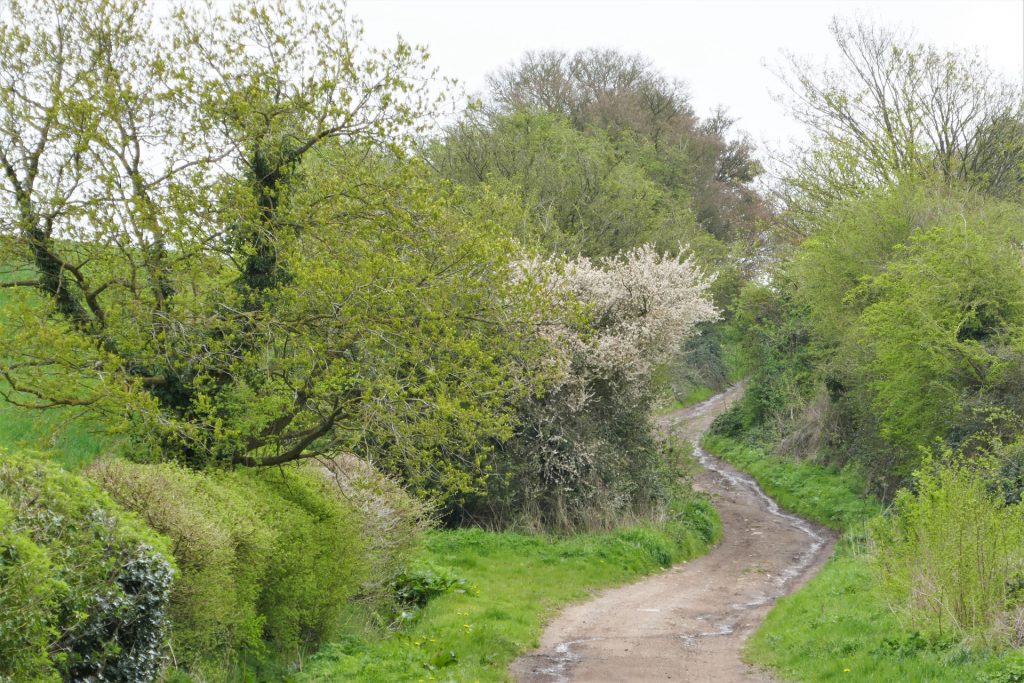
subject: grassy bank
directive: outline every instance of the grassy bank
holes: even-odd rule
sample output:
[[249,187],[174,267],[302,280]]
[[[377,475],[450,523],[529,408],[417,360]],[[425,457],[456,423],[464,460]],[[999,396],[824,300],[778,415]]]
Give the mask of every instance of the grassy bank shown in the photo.
[[881,506],[875,499],[867,495],[864,483],[853,471],[838,471],[807,462],[772,455],[762,449],[739,443],[721,436],[709,435],[701,442],[705,449],[752,476],[766,493],[786,509],[838,531],[844,531],[863,524],[866,520],[881,512]]
[[691,388],[687,393],[680,398],[678,398],[657,409],[657,414],[665,414],[700,403],[710,398],[717,392],[710,387],[704,385],[700,385]]
[[785,679],[813,683],[829,681],[944,683],[979,681],[990,683],[1013,683],[1024,680],[1024,652],[997,653],[967,647],[953,640],[932,640],[905,629],[873,586],[872,560],[865,543],[864,524],[881,510],[878,502],[864,496],[862,482],[850,471],[842,472],[771,455],[764,450],[710,435],[702,444],[709,451],[751,474],[783,507],[844,532],[835,555],[805,588],[780,600],[748,643],[745,654],[750,662],[776,669]]
[[327,646],[312,660],[298,680],[310,683],[333,681],[507,681],[506,668],[515,657],[537,646],[544,623],[563,605],[584,599],[595,589],[620,584],[701,554],[720,536],[718,516],[709,502],[696,498],[677,507],[673,520],[661,525],[561,538],[470,530],[440,531],[428,534],[422,556],[423,562],[446,568],[466,581],[465,587],[432,600],[403,626],[386,637],[376,633]]

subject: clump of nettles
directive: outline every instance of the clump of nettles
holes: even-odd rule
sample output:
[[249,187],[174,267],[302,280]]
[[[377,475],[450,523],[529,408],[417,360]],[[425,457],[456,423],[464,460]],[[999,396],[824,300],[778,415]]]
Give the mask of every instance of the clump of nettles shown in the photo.
[[169,598],[174,571],[164,540],[144,528],[138,520],[119,509],[97,486],[32,457],[4,455],[0,463],[0,613],[5,615],[5,628],[0,629],[0,680],[137,682],[153,680],[161,667]]

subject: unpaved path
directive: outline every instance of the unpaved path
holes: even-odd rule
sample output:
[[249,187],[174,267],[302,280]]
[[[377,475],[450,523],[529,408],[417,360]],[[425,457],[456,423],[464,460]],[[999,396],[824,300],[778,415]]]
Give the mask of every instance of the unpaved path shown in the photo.
[[[783,511],[747,476],[697,448],[697,455],[706,469],[696,477],[695,486],[710,494],[722,518],[724,539],[705,556],[678,565],[638,583],[601,592],[590,601],[567,608],[548,625],[541,639],[541,648],[516,660],[509,671],[521,683],[542,683],[568,681],[595,682],[682,681],[701,683],[744,681],[773,681],[772,677],[741,662],[740,648],[779,596],[790,593],[814,575],[830,554],[835,539],[829,531]],[[696,442],[717,415],[724,411],[743,391],[738,386],[701,403],[660,418],[661,428]]]

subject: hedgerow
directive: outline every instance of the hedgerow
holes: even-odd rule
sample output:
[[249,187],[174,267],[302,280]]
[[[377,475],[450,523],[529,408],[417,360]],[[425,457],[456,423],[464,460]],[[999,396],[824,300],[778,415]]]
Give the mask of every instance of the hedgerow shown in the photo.
[[132,683],[153,680],[161,667],[170,589],[174,570],[167,542],[144,527],[135,517],[124,513],[99,487],[38,458],[25,455],[4,455],[0,460],[0,680],[25,681],[89,680]]
[[[367,472],[345,478],[345,468],[335,462],[330,468],[302,465],[263,470],[195,471],[170,463],[145,465],[111,458],[95,462],[86,472],[124,506],[138,513],[146,522],[172,539],[181,574],[172,591],[170,644],[179,668],[208,680],[233,680],[248,657],[268,655],[297,662],[329,636],[336,635],[354,599],[369,593],[380,599],[380,584],[389,584],[422,528],[423,508],[379,482],[377,505],[371,505]],[[351,496],[340,487],[343,480]]]

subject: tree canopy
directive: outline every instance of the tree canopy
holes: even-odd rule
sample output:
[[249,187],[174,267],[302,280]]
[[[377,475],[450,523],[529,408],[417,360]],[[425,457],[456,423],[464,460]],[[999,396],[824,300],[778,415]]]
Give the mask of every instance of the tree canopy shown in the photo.
[[534,309],[511,286],[507,268],[517,249],[500,225],[509,208],[485,194],[469,200],[433,178],[406,153],[428,107],[422,53],[401,42],[391,52],[369,52],[359,44],[360,28],[330,3],[314,4],[293,15],[282,2],[235,6],[223,14],[210,7],[178,12],[169,35],[156,36],[143,1],[14,3],[1,35],[0,162],[3,168],[3,286],[12,305],[5,307],[2,364],[7,400],[35,408],[70,405],[103,411],[122,420],[161,455],[192,463],[272,464],[372,442],[382,459],[393,448],[428,470],[455,455],[472,460],[482,441],[508,433],[507,400],[519,390],[509,361],[532,353],[516,331]]

